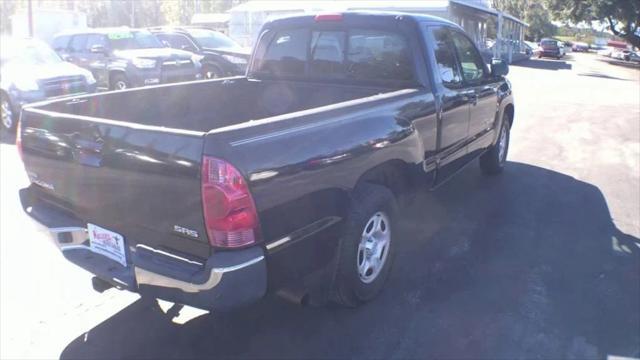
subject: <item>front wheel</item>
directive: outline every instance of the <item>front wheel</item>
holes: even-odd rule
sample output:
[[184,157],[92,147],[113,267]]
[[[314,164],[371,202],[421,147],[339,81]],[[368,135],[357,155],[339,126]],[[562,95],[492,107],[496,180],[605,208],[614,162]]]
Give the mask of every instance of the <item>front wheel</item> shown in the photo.
[[480,157],[480,165],[482,172],[486,175],[496,175],[502,173],[505,165],[509,146],[510,134],[510,126],[508,114],[503,114],[502,124],[498,139],[496,143]]
[[111,90],[124,90],[130,87],[130,86],[129,82],[124,74],[120,74],[118,73],[114,75],[113,75],[110,86]]
[[352,207],[347,219],[345,230],[340,240],[340,245],[332,298],[338,304],[349,307],[354,307],[372,299],[381,291],[390,271],[395,247],[393,242],[398,232],[396,224],[396,201],[392,192],[384,186],[366,183],[360,185],[354,194]]

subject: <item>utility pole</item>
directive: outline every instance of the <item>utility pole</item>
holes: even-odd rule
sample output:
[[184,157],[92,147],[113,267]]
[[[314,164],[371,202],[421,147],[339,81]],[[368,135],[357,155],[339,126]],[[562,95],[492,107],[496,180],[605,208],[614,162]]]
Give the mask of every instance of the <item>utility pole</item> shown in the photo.
[[28,18],[29,36],[33,38],[34,34],[33,17],[32,0],[28,0]]
[[130,24],[131,22],[131,28],[135,28],[135,0],[131,0],[131,19]]

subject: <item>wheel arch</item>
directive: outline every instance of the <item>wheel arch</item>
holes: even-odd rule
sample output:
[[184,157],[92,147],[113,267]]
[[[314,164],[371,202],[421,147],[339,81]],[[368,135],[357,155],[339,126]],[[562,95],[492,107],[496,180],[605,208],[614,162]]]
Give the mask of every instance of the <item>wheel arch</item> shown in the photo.
[[510,103],[506,105],[504,110],[504,114],[508,116],[508,119],[510,127],[514,126],[513,125],[513,124],[515,113],[514,103]]
[[362,183],[370,183],[384,186],[391,190],[394,195],[398,198],[414,185],[417,175],[417,171],[414,166],[400,159],[390,159],[364,172],[358,179],[352,191],[357,192]]

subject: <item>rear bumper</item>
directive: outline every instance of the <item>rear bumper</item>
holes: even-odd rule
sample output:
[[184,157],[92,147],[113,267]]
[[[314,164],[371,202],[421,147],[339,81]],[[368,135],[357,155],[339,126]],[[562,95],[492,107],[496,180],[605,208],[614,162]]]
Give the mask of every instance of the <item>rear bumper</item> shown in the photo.
[[65,258],[119,288],[166,300],[209,310],[224,310],[252,303],[264,296],[267,288],[267,272],[264,251],[260,246],[237,251],[217,252],[203,263],[186,259],[171,253],[141,245],[127,248],[127,267],[123,266],[117,262],[92,251],[89,242],[86,225],[80,220],[51,205],[38,201],[30,187],[19,191],[23,210],[31,217],[48,233]]
[[561,52],[558,50],[541,50],[540,53],[541,57],[542,56],[554,57],[561,56]]

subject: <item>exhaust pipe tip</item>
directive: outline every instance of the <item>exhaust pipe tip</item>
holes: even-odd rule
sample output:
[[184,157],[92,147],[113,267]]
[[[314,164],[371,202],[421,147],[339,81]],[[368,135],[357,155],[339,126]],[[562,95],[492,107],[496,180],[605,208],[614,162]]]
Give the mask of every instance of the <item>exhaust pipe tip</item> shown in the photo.
[[281,289],[276,292],[277,295],[283,299],[294,304],[304,306],[308,306],[310,302],[310,298],[309,294],[306,290],[300,289]]
[[99,293],[102,293],[107,290],[113,287],[114,287],[114,285],[100,278],[94,276],[92,279],[92,285],[93,289]]

